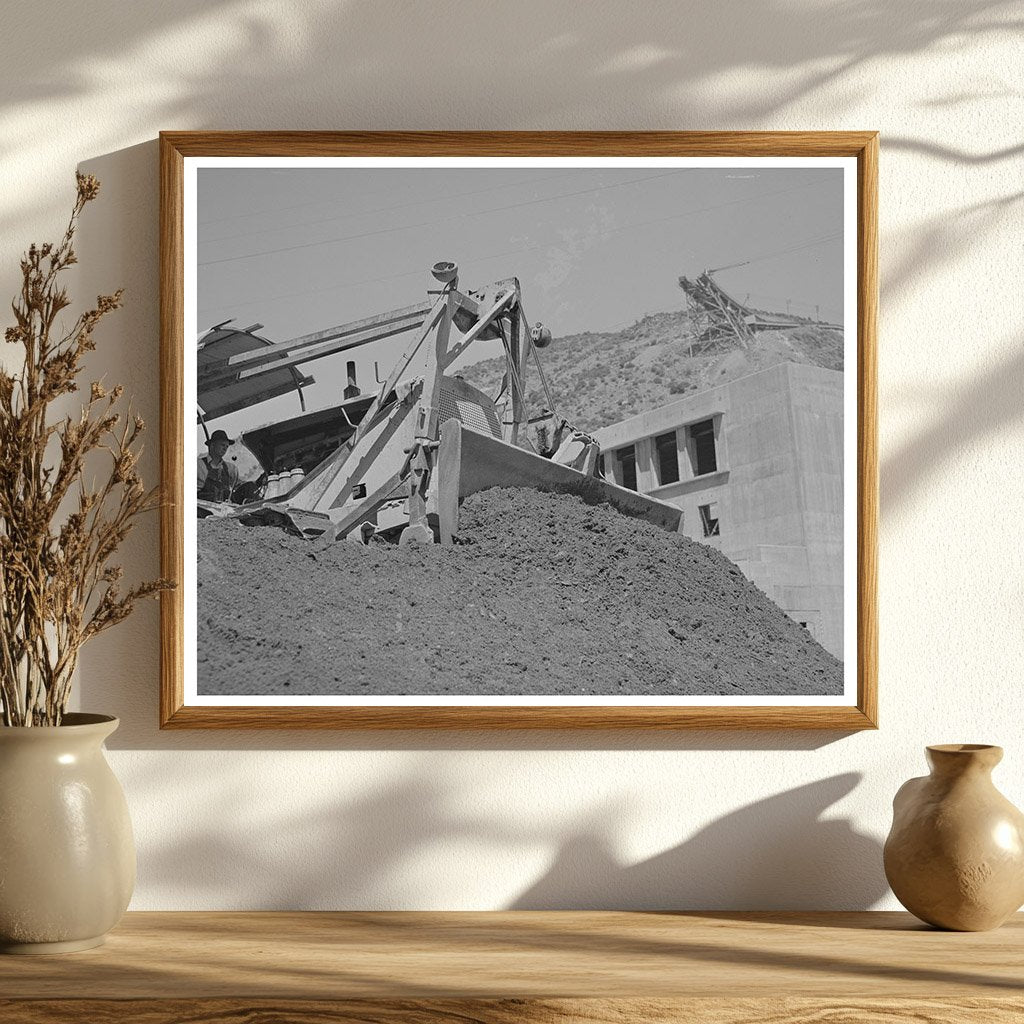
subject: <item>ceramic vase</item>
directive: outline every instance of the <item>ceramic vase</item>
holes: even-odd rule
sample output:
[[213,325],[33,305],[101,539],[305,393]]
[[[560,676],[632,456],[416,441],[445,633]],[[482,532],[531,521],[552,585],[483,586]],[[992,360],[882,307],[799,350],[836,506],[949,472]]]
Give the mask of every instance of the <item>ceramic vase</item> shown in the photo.
[[101,944],[125,911],[134,888],[136,863],[132,830],[125,796],[104,755],[103,742],[119,725],[115,717],[68,713],[58,727],[0,727],[0,951],[11,953],[57,953],[87,949]]
[[908,780],[895,795],[892,828],[884,848],[885,873],[893,892],[906,909],[922,920],[939,928],[962,931],[978,931],[996,928],[1024,904],[1024,815],[994,787],[990,773],[1002,758],[1003,750],[997,746],[952,744],[926,747],[931,775]]

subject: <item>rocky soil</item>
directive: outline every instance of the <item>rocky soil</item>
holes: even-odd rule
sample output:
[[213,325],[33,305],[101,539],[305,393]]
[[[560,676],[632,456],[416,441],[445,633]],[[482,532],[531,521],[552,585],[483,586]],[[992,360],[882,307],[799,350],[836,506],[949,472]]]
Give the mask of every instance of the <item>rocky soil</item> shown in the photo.
[[198,671],[200,693],[244,695],[730,695],[833,695],[842,693],[843,666],[744,577],[733,563],[713,549],[627,517],[604,505],[590,506],[575,497],[528,490],[495,489],[467,497],[460,518],[460,543],[452,548],[339,543],[318,552],[306,541],[270,527],[247,527],[234,520],[212,518],[198,521]]

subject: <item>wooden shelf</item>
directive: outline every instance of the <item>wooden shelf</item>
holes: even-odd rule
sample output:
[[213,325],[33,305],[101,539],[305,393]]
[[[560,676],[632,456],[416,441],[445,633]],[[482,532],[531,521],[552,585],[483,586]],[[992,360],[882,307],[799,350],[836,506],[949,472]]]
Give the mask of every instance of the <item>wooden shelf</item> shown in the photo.
[[103,947],[72,955],[0,957],[0,1019],[6,1024],[65,1022],[159,1024],[174,1022],[233,1024],[323,1024],[327,1021],[395,1021],[403,1024],[559,1022],[661,1022],[733,1024],[794,1021],[835,1024],[906,1021],[1024,1022],[1024,913],[993,933],[951,933],[932,930],[904,913],[629,913],[601,912],[411,913],[135,913],[128,914]]

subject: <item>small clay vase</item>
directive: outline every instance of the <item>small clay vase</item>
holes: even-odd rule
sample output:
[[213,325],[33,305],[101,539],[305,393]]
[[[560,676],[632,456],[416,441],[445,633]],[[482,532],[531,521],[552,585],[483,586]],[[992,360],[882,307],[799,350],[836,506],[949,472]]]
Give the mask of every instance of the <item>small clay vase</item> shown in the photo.
[[907,781],[893,799],[893,825],[884,848],[884,869],[891,888],[904,907],[920,919],[939,928],[962,931],[981,931],[996,928],[1024,904],[1024,815],[993,786],[990,773],[1003,757],[1003,749],[991,745],[953,744],[926,747],[932,774]]

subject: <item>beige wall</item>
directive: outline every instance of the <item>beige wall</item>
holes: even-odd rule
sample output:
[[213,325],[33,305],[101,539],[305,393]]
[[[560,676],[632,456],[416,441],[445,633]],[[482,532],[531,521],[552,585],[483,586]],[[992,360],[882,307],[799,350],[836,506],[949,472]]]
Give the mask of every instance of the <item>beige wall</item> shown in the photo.
[[[525,0],[515,3],[378,0],[98,0],[81,6],[48,0],[7,0],[0,46],[0,296],[12,293],[19,251],[61,229],[77,163],[101,176],[106,190],[83,231],[80,297],[126,284],[128,307],[105,329],[95,367],[128,384],[151,423],[158,417],[155,133],[161,128],[876,129],[882,131],[880,379],[882,503],[880,580],[881,732],[848,736],[806,733],[578,734],[164,734],[157,731],[157,616],[152,606],[91,647],[83,663],[83,704],[123,716],[110,758],[129,793],[141,857],[135,907],[498,907],[515,906],[892,907],[879,862],[893,793],[903,779],[923,770],[923,744],[948,741],[997,742],[1008,748],[997,782],[1024,805],[1024,547],[1021,543],[1024,353],[1020,279],[1021,195],[1019,4],[976,0],[854,4],[831,0],[657,0],[643,4]],[[131,544],[129,569],[156,572],[156,531],[151,524]],[[152,446],[144,466],[153,480],[156,464]]]

